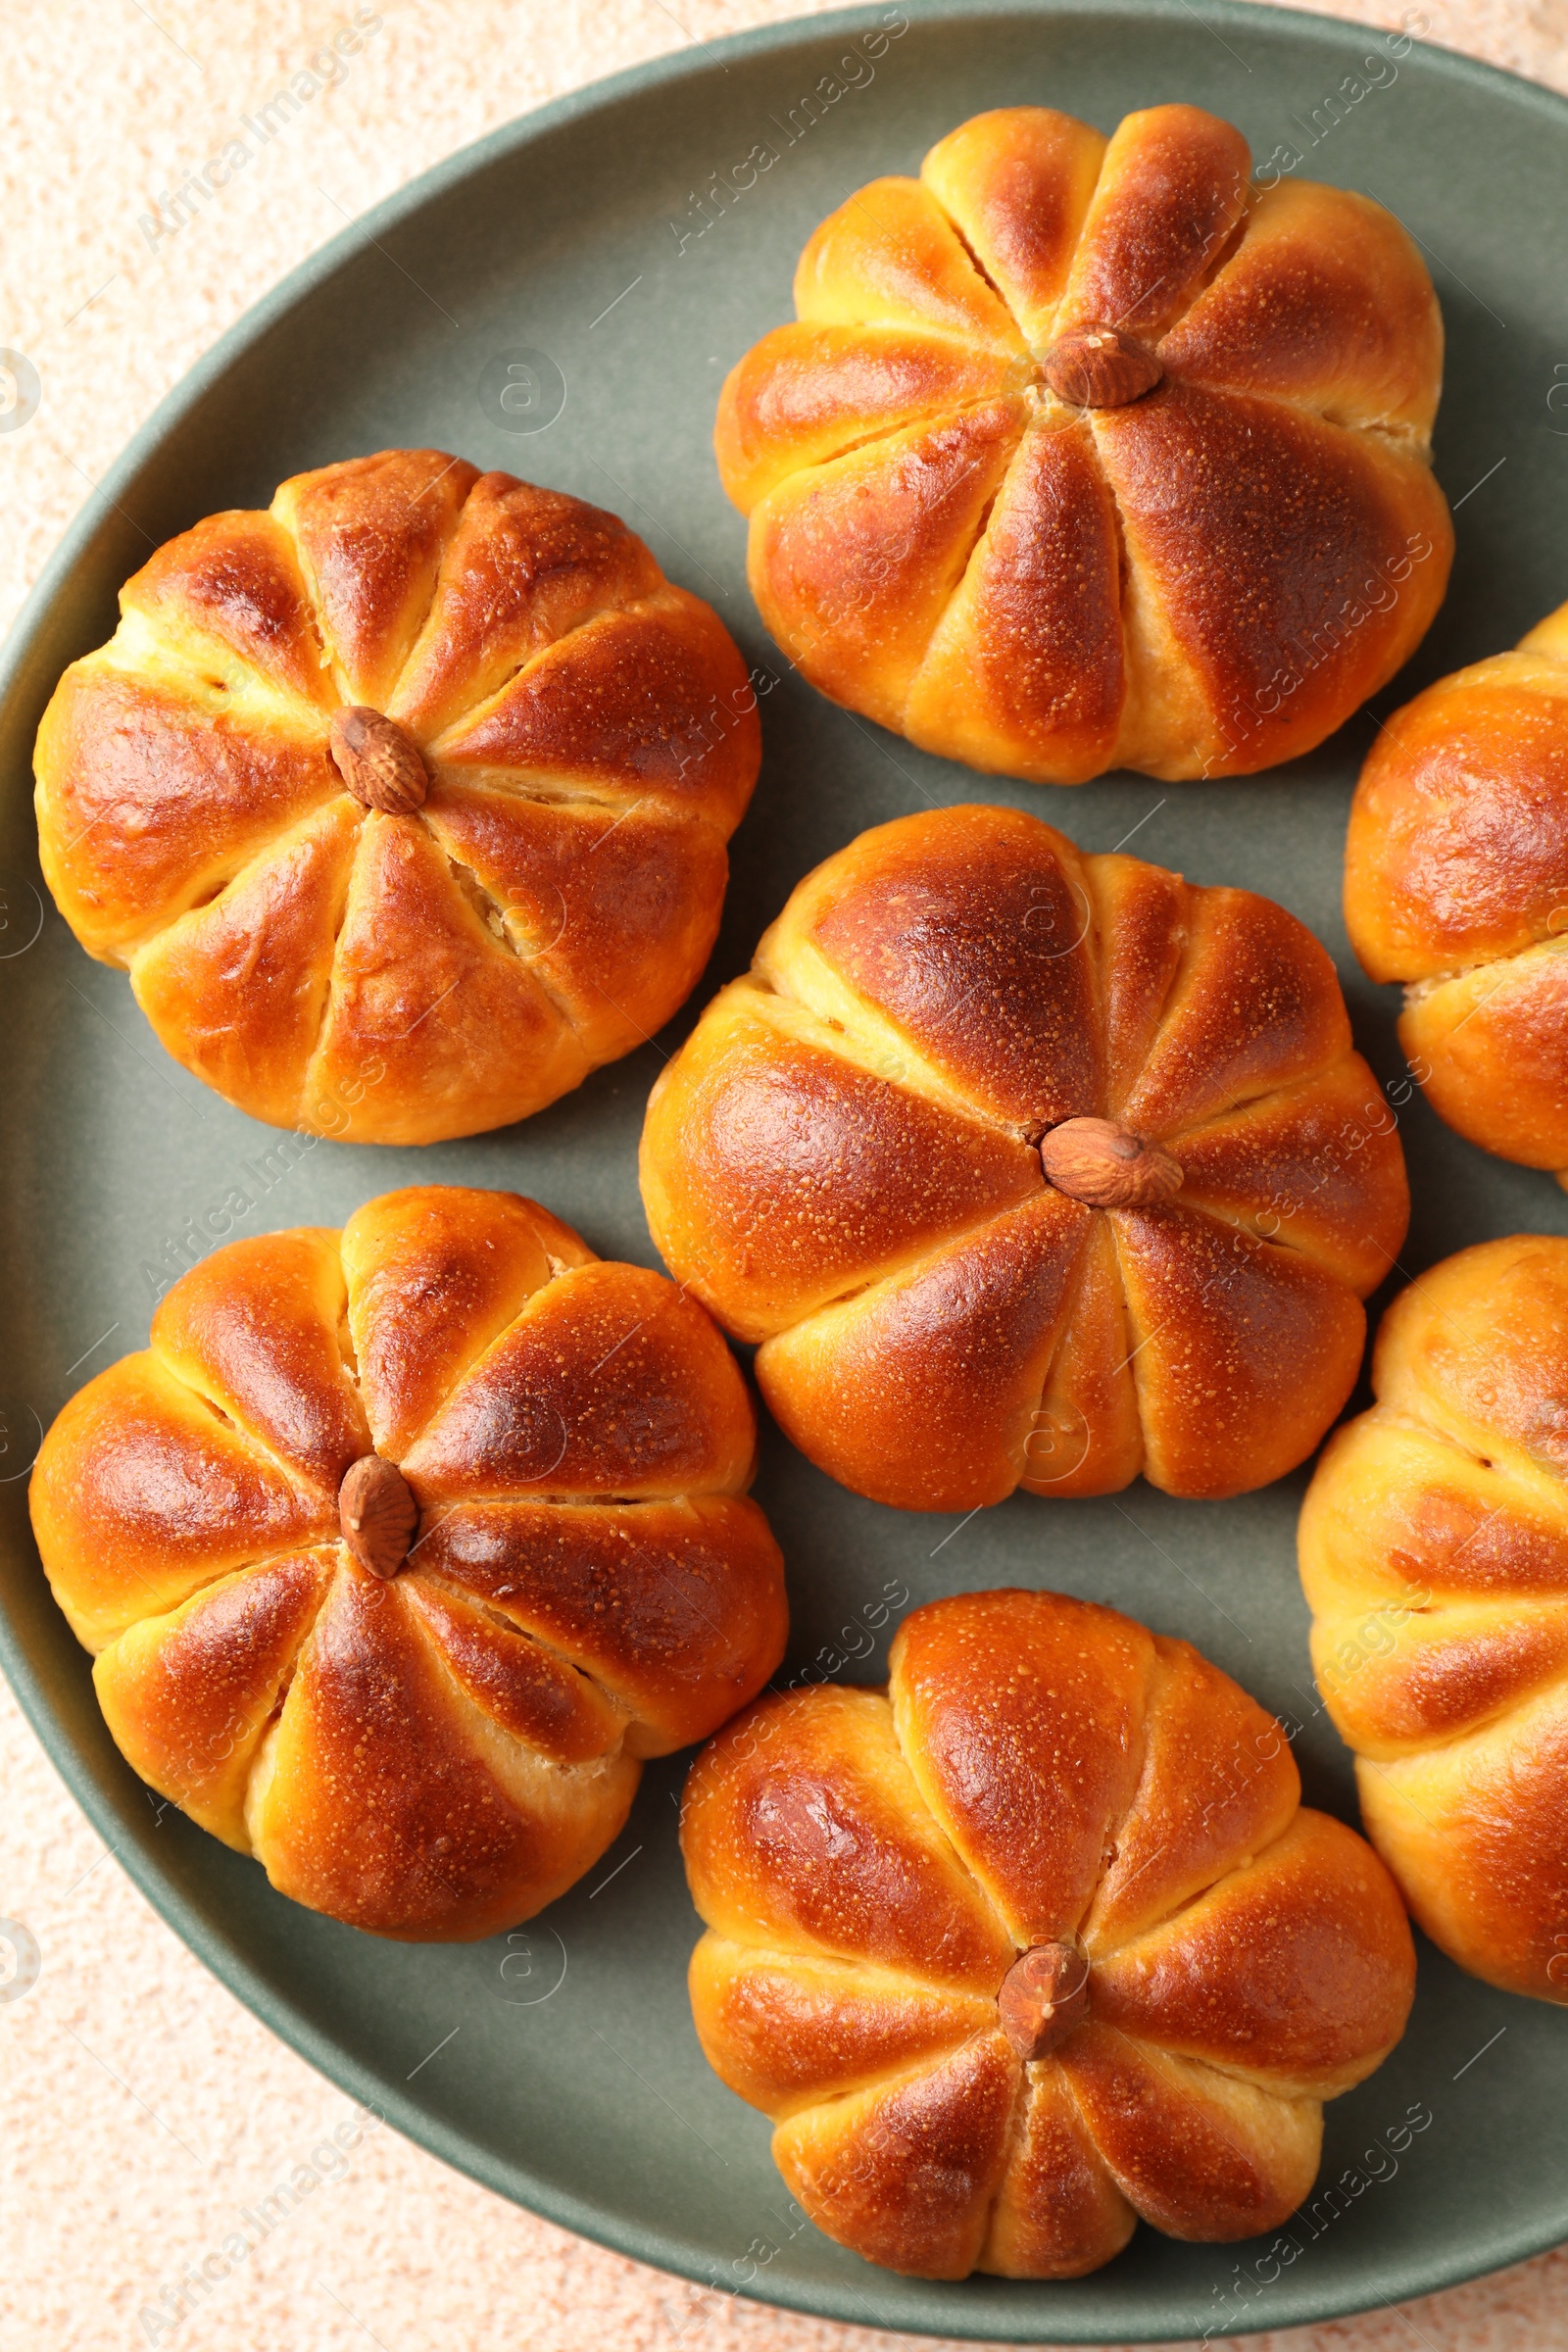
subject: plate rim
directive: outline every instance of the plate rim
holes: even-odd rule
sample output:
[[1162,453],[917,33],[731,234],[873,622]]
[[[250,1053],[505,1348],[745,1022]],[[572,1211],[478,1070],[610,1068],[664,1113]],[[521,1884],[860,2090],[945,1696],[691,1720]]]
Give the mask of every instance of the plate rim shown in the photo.
[[[882,2273],[867,2265],[865,2284],[792,2282],[766,2294],[739,2285],[716,2286],[677,2238],[582,2199],[532,2171],[520,2155],[504,2171],[483,2148],[371,2072],[272,1986],[222,1924],[197,1907],[142,1836],[115,1845],[124,1821],[46,1691],[0,1589],[0,1664],[29,1726],[78,1806],[140,1892],[192,1955],[245,2007],[311,2067],[416,2145],[510,2203],[665,2275],[756,2304],[855,2327],[974,2341],[1061,2344],[1169,2343],[1169,2329],[1136,2320],[1091,2323],[1065,2312],[1048,2335],[1023,2331],[988,2294],[968,2326],[960,2316],[879,2315],[871,2309]],[[358,251],[502,160],[623,100],[703,76],[732,61],[806,47],[880,27],[887,11],[870,1],[776,22],[641,61],[530,109],[455,151],[380,200],[302,260],[231,323],[156,404],[68,524],[0,644],[0,742],[20,731],[27,747],[56,679],[50,662],[42,695],[36,674],[68,585],[96,541],[128,515],[118,501],[236,361],[305,305]],[[1568,2203],[1556,2230],[1544,2236],[1537,2228],[1504,2229],[1485,2257],[1439,2245],[1418,2267],[1407,2258],[1389,2297],[1312,2292],[1271,2317],[1271,2328],[1291,2328],[1348,2318],[1494,2275],[1568,2241]],[[962,19],[1073,18],[1182,23],[1198,15],[1187,0],[899,0],[909,24]],[[1266,37],[1279,26],[1319,45],[1399,32],[1270,0],[1205,0],[1200,24]],[[1443,75],[1538,112],[1568,141],[1568,95],[1447,46],[1428,33],[1415,36]],[[1252,2332],[1246,2308],[1208,2329],[1215,2338]],[[19,1564],[24,1574],[35,1565],[24,1543]]]

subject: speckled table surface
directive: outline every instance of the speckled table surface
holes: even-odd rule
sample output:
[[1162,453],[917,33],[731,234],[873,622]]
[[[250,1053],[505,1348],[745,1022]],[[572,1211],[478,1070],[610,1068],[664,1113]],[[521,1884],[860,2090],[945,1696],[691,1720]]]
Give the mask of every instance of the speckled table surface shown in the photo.
[[[36,1982],[0,2004],[0,2344],[9,2352],[96,2352],[100,2346],[172,2341],[194,2352],[378,2344],[386,2352],[527,2344],[531,2351],[860,2352],[914,2341],[797,2319],[724,2295],[700,2293],[516,2211],[383,2129],[361,2130],[346,2100],[235,2003],[156,1917],[75,1808],[5,1690],[0,1692],[0,1915],[24,1924],[40,1955]],[[348,220],[450,152],[539,102],[654,54],[804,11],[764,0],[416,0],[376,10],[307,0],[7,0],[3,21],[5,288],[0,342],[28,355],[42,393],[24,427],[0,434],[0,626],[8,623],[47,555],[131,431],[224,327]],[[1314,2329],[1244,2340],[1315,2352],[1546,2352],[1568,2340],[1568,2254],[1558,2253],[1437,2298]],[[1425,36],[1568,89],[1568,0],[1424,0]],[[365,35],[356,54],[316,75],[312,101],[220,194],[172,231],[160,225],[159,199],[234,136],[237,122],[357,20]],[[258,2200],[304,2163],[320,2181],[225,2279],[201,2282],[199,2267]],[[1386,25],[1415,18],[1400,7],[1329,2],[1330,14]]]

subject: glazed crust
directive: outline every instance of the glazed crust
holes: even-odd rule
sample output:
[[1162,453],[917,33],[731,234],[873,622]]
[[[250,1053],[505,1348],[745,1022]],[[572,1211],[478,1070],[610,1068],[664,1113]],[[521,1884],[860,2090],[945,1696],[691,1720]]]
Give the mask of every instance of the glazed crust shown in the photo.
[[[612,514],[433,452],[393,450],[286,481],[269,511],[218,514],[166,545],[123,589],[117,637],[65,672],[40,727],[36,758],[41,861],[57,905],[91,955],[128,969],[136,998],[170,1054],[254,1117],[346,1140],[412,1144],[478,1132],[529,1115],[657,1031],[694,986],[714,941],[727,875],[726,841],[746,808],[760,759],[756,698],[738,651],[710,608],[665,580],[648,549]],[[378,814],[349,793],[327,748],[330,720],[342,706],[368,706],[393,718],[421,752],[430,784],[422,808]]]
[[1412,1071],[1438,1113],[1466,1138],[1506,1158],[1568,1176],[1568,605],[1528,633],[1516,649],[1441,679],[1389,719],[1363,768],[1352,805],[1346,858],[1345,908],[1351,944],[1372,978],[1406,984],[1399,1037]]
[[[652,1091],[642,1144],[643,1196],[655,1241],[672,1270],[736,1335],[760,1344],[757,1378],[781,1427],[813,1460],[854,1490],[907,1508],[967,1509],[1024,1488],[1060,1495],[1106,1493],[1142,1474],[1173,1494],[1226,1495],[1279,1478],[1316,1446],[1352,1387],[1364,1344],[1363,1298],[1387,1274],[1404,1236],[1409,1203],[1395,1119],[1356,1054],[1330,957],[1285,909],[1243,891],[1200,888],[1128,857],[1085,857],[1039,819],[998,808],[962,808],[901,819],[862,835],[799,885],[745,976],[719,994]],[[1048,1185],[1037,1145],[1048,1128],[1084,1115],[1116,1120],[1174,1157],[1183,1185],[1162,1204],[1093,1209]]]
[[1375,1406],[1334,1437],[1309,1488],[1298,1530],[1302,1584],[1314,1616],[1312,1646],[1317,1682],[1338,1729],[1356,1752],[1363,1820],[1422,1928],[1462,1967],[1503,1988],[1568,2003],[1568,1240],[1522,1235],[1462,1250],[1424,1275],[1389,1308],[1374,1352]]
[[[1239,131],[1195,107],[1170,104],[1128,116],[1110,138],[1050,108],[1010,107],[971,119],[930,151],[916,179],[885,177],[855,193],[808,241],[795,278],[797,320],[768,334],[733,369],[720,399],[714,441],[724,487],[750,522],[748,572],[762,617],[791,660],[820,690],[938,754],[1041,782],[1075,783],[1118,765],[1167,778],[1251,773],[1318,744],[1407,659],[1441,604],[1452,557],[1452,525],[1429,462],[1444,352],[1441,314],[1419,251],[1393,217],[1363,196],[1292,178],[1258,189]],[[1140,344],[1159,381],[1122,406],[1081,406],[1052,387],[1050,354],[1064,338],[1110,328]]]
[[[758,1690],[781,1657],[787,1626],[780,1554],[760,1509],[744,1495],[755,1464],[755,1419],[739,1370],[707,1316],[659,1275],[600,1260],[550,1212],[512,1194],[424,1186],[372,1200],[339,1232],[304,1229],[231,1243],[181,1278],[157,1308],[148,1350],[124,1358],[73,1397],[48,1433],[31,1480],[32,1524],[55,1596],[94,1661],[94,1682],[111,1732],[135,1770],[205,1828],[262,1862],[273,1884],[299,1902],[383,1936],[419,1941],[481,1938],[526,1919],[581,1876],[620,1830],[647,1758],[705,1737]],[[338,1489],[349,1466],[373,1451],[400,1469],[420,1510],[408,1561],[388,1582],[367,1571],[340,1539]]]
[[[916,2276],[1077,2277],[1111,2259],[1142,2218],[1179,2238],[1235,2239],[1277,2226],[1309,2189],[1318,2164],[1322,2102],[1369,2075],[1401,2034],[1414,1991],[1414,1949],[1394,1883],[1369,1847],[1336,1820],[1299,1808],[1299,1780],[1280,1726],[1198,1652],[1103,1608],[1037,1591],[961,1594],[915,1610],[894,1639],[887,1692],[817,1686],[759,1701],[701,1755],[687,1783],[681,1836],[693,1896],[707,1928],[690,1966],[694,2015],[705,2053],[726,2083],[775,2120],[774,2158],[818,2227],[871,2260]],[[1046,2056],[1022,2059],[1000,2020],[998,1990],[1021,1950],[1063,1942],[1088,1968],[1088,2013]]]

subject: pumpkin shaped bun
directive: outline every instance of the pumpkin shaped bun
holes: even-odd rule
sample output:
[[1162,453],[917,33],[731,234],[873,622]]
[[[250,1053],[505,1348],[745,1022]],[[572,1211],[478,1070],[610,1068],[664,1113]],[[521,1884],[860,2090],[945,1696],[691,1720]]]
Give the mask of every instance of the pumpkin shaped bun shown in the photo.
[[1299,1524],[1300,1576],[1313,1616],[1312,1652],[1317,1684],[1339,1732],[1355,1752],[1362,1819],[1421,1927],[1461,1967],[1500,1987],[1568,2004],[1568,1238],[1525,1235],[1477,1245],[1428,1270],[1389,1307],[1374,1349],[1374,1406],[1334,1436],[1309,1486]]
[[1188,104],[1129,114],[1111,137],[1052,109],[1017,106],[974,117],[930,150],[917,179],[885,176],[853,194],[809,238],[795,275],[796,321],[768,333],[733,369],[721,396],[714,441],[724,488],[749,520],[749,578],[763,619],[792,662],[821,691],[933,753],[1044,783],[1077,783],[1118,765],[1168,778],[1250,773],[1310,750],[1405,662],[1442,603],[1452,554],[1452,525],[1429,460],[1444,357],[1441,316],[1422,257],[1396,220],[1364,196],[1289,177],[1257,187],[1240,131]]
[[1399,1038],[1412,1071],[1438,1114],[1468,1140],[1507,1159],[1568,1176],[1568,608],[1566,604],[1528,633],[1518,647],[1440,680],[1394,714],[1381,731],[1361,772],[1351,809],[1346,857],[1345,912],[1351,944],[1372,978],[1405,984]]
[[1409,1201],[1395,1119],[1352,1043],[1333,961],[1307,929],[1278,905],[1240,889],[1200,888],[1128,856],[1087,856],[1032,815],[974,806],[910,816],[866,832],[801,882],[759,947],[752,971],[717,995],[652,1091],[642,1144],[642,1192],[655,1241],[672,1271],[739,1338],[761,1343],[755,1366],[763,1396],[789,1439],[855,1492],[907,1508],[967,1510],[1023,1489],[1059,1497],[1115,1492],[1139,1475],[1179,1495],[1229,1495],[1280,1478],[1315,1447],[1354,1386],[1365,1341],[1363,1298],[1387,1275],[1404,1236]]
[[1299,1807],[1299,1778],[1280,1724],[1184,1642],[1154,1636],[1117,1612],[1048,1592],[1001,1591],[936,1600],[907,1616],[891,1647],[887,1691],[819,1685],[760,1700],[705,1749],[688,1779],[681,1833],[693,1897],[707,1927],[689,1972],[696,2027],[708,2059],[730,2088],[774,2119],[773,2153],[790,2190],[821,2230],[869,2260],[917,2277],[1074,2278],[1113,2258],[1141,2219],[1180,2239],[1236,2240],[1278,2226],[1307,2194],[1319,2167],[1323,2103],[1368,2076],[1401,2035],[1415,1990],[1413,1942],[1394,1882],[1365,1841],[1335,1819]]
[[745,810],[760,761],[756,698],[736,648],[710,608],[667,581],[644,544],[612,514],[435,451],[388,451],[293,477],[266,511],[216,514],[161,548],[122,590],[117,635],[65,672],[38,731],[36,798],[43,872],[63,915],[90,955],[127,969],[136,1000],[171,1055],[256,1119],[353,1141],[413,1144],[467,1135],[527,1117],[658,1030],[695,985],[715,938],[727,877],[726,842]]
[[56,1418],[32,1473],[31,1506],[38,1546],[58,1601],[94,1661],[93,1680],[112,1735],[134,1769],[208,1831],[260,1860],[280,1891],[351,1925],[410,1941],[480,1938],[527,1919],[590,1868],[623,1825],[646,1759],[707,1736],[761,1686],[782,1655],[786,1626],[781,1558],[760,1510],[745,1496],[756,1455],[755,1418],[738,1366],[705,1313],[659,1275],[599,1259],[539,1205],[508,1194],[431,1186],[382,1196],[335,1231],[301,1229],[232,1242],[179,1279],[155,1311],[150,1345],[91,1381]]

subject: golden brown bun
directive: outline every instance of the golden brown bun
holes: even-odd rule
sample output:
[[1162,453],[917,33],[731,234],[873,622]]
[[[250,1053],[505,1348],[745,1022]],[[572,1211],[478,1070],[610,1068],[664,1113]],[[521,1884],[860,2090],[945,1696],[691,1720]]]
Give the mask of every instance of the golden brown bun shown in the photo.
[[1533,1167],[1568,1170],[1568,611],[1566,604],[1525,637],[1518,648],[1443,678],[1395,714],[1380,733],[1356,787],[1347,845],[1345,906],[1349,939],[1372,978],[1407,984],[1399,1037],[1413,1073],[1443,1119],[1482,1148]]
[[[1386,1276],[1405,1231],[1409,1203],[1395,1119],[1356,1054],[1331,959],[1301,924],[1275,904],[1240,890],[1200,888],[1128,857],[1087,857],[1035,817],[974,806],[905,818],[867,832],[803,881],[760,946],[752,973],[720,993],[653,1089],[642,1145],[642,1191],[655,1241],[675,1274],[738,1336],[762,1343],[756,1369],[765,1398],[791,1440],[844,1485],[905,1508],[966,1509],[1024,1488],[1064,1496],[1115,1491],[1140,1473],[1172,1494],[1227,1495],[1281,1477],[1316,1446],[1354,1384],[1366,1333],[1361,1298]],[[1179,1166],[1181,1190],[1152,1205],[1093,1208],[1047,1183],[1038,1143],[1062,1121],[1107,1117],[1161,1148]]]
[[[657,1031],[695,985],[715,937],[727,875],[725,844],[747,806],[760,759],[756,698],[738,651],[710,608],[666,581],[647,548],[612,514],[430,451],[390,451],[294,477],[267,512],[218,514],[166,545],[123,589],[117,637],[65,672],[37,737],[37,801],[43,873],[68,923],[95,957],[124,966],[153,1029],[172,1056],[255,1118],[348,1140],[411,1144],[478,1132],[529,1115]],[[422,754],[430,784],[420,809],[385,814],[352,797],[328,749],[333,713],[358,705],[390,715]]]
[[[1043,1592],[963,1594],[915,1609],[894,1639],[888,1692],[818,1686],[760,1700],[706,1748],[688,1779],[681,1833],[693,1897],[708,1928],[690,1967],[695,2023],[707,2057],[727,2084],[777,2122],[772,2150],[791,2190],[820,2229],[871,2260],[916,2276],[1077,2277],[1112,2258],[1141,2218],[1183,2239],[1238,2239],[1279,2225],[1308,2190],[1319,2164],[1321,2102],[1365,2078],[1400,2037],[1414,1991],[1414,1949],[1396,1888],[1368,1846],[1336,1820],[1299,1808],[1299,1779],[1279,1724],[1198,1652],[1106,1609]],[[1024,2060],[998,2004],[1004,1977],[1025,1950],[1064,1945],[1081,2015],[1044,2055]]]
[[1356,1753],[1363,1820],[1422,1927],[1461,1967],[1504,1988],[1568,2003],[1568,1251],[1563,1237],[1518,1236],[1474,1247],[1445,1260],[1398,1297],[1381,1325],[1374,1356],[1375,1407],[1335,1435],[1310,1485],[1298,1528],[1301,1579],[1314,1618],[1312,1651],[1317,1683],[1336,1725]]
[[[743,1495],[755,1466],[755,1417],[735,1361],[702,1310],[651,1271],[599,1261],[567,1226],[514,1194],[428,1186],[374,1199],[340,1233],[305,1228],[228,1244],[182,1278],[157,1308],[148,1350],[123,1358],[67,1403],[44,1442],[31,1482],[32,1525],[55,1595],[87,1649],[108,1727],[134,1769],[205,1828],[262,1862],[274,1886],[304,1904],[383,1936],[429,1940],[482,1938],[532,1915],[586,1871],[621,1829],[645,1759],[707,1736],[758,1690],[781,1657],[787,1625],[780,1555],[760,1510]],[[387,1580],[365,1569],[341,1539],[338,1493],[347,1471],[371,1450],[400,1468],[418,1509],[411,1550]]]
[[[1128,116],[1111,137],[1044,107],[1005,108],[971,119],[928,153],[919,179],[884,177],[854,194],[808,242],[795,278],[797,321],[767,334],[734,368],[722,392],[714,439],[723,485],[750,521],[748,574],[764,620],[792,661],[823,692],[940,755],[1045,783],[1077,783],[1117,765],[1170,778],[1253,772],[1314,747],[1405,662],[1442,603],[1452,553],[1452,524],[1429,463],[1443,360],[1442,317],[1420,252],[1390,214],[1363,196],[1288,177],[1267,190],[1249,184],[1249,148],[1234,127],[1191,106],[1169,104]],[[1132,373],[1116,406],[1071,356],[1108,328],[1128,346]]]

